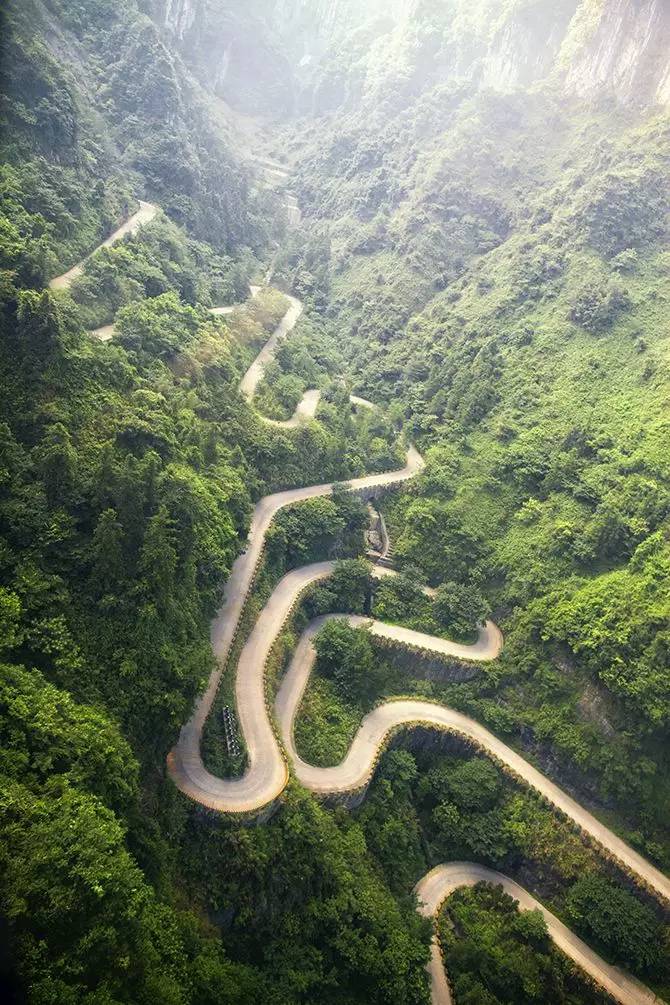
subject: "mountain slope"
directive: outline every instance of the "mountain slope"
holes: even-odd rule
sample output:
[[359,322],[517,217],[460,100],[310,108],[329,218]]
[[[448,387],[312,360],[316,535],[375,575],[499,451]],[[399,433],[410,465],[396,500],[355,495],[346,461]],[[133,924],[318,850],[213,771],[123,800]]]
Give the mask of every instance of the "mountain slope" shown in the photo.
[[[615,2],[579,7],[555,60],[584,59],[593,75],[590,85],[554,68],[540,86],[490,89],[486,84],[492,49],[462,74],[452,51],[445,71],[444,42],[476,8],[457,5],[462,19],[438,21],[435,6],[394,28],[367,64],[361,92],[337,112],[286,131],[286,145],[298,165],[295,185],[309,229],[278,266],[348,340],[361,393],[388,404],[424,448],[434,447],[416,499],[407,494],[390,513],[397,558],[422,569],[434,584],[456,579],[487,591],[510,638],[502,681],[460,688],[460,706],[514,736],[606,810],[617,809],[628,834],[664,864],[670,862],[667,772],[668,703],[667,602],[670,483],[667,471],[670,307],[665,286],[669,241],[670,120],[665,107],[647,103],[661,92],[668,59],[659,60],[648,25],[665,32],[666,12],[656,4],[639,4],[634,32]],[[515,17],[535,15],[544,30],[575,5],[553,6],[542,23],[542,4],[509,5]],[[494,24],[489,42],[503,63],[510,38]],[[628,104],[611,102],[617,92]]]
[[8,4],[3,11],[2,85],[4,97],[1,127],[8,197],[20,203],[26,216],[17,208],[15,225],[20,233],[43,234],[40,255],[58,257],[26,264],[25,268],[42,274],[73,263],[131,209],[132,193],[157,201],[173,220],[186,226],[194,236],[207,239],[228,252],[244,246],[260,248],[267,239],[267,225],[251,195],[247,174],[238,162],[232,141],[226,142],[206,98],[183,65],[178,55],[164,44],[152,22],[132,2],[63,4],[56,0],[32,0],[27,4]]

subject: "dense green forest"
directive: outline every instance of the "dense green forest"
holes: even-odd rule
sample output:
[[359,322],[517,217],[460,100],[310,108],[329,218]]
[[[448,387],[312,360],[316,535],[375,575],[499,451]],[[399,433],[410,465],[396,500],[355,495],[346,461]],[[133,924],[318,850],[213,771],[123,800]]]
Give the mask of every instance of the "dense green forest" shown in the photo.
[[484,885],[480,888],[457,890],[448,901],[441,924],[441,940],[458,1001],[470,1005],[492,1005],[508,999],[510,993],[529,1002],[563,1001],[567,1003],[591,1001],[595,1003],[606,1000],[594,989],[586,989],[575,973],[566,968],[565,960],[548,943],[544,921],[536,912],[518,912],[511,897],[499,888]]
[[[300,166],[296,183],[308,224],[280,265],[307,299],[347,339],[360,392],[387,405],[425,451],[427,472],[387,509],[396,558],[437,586],[452,581],[483,596],[506,632],[500,677],[473,689],[461,706],[522,744],[552,771],[557,769],[605,812],[616,811],[626,837],[666,867],[670,864],[668,764],[668,520],[670,509],[667,288],[670,122],[663,111],[641,116],[606,104],[585,108],[550,91],[504,95],[453,84],[423,87],[381,104],[366,94],[357,107],[293,140]],[[408,59],[418,74],[428,41],[418,40]],[[395,67],[382,65],[378,87],[392,79]]]
[[[427,458],[422,475],[380,499],[400,576],[374,581],[364,557],[368,511],[345,487],[283,510],[274,522],[203,742],[205,764],[220,775],[241,774],[247,753],[226,753],[220,708],[234,704],[234,661],[273,588],[287,571],[324,559],[337,560],[334,574],[302,597],[273,650],[267,685],[274,692],[304,627],[318,614],[353,612],[467,644],[491,616],[506,635],[502,656],[486,666],[405,656],[340,619],[328,620],[316,638],[317,661],[295,725],[299,754],[316,766],[339,763],[365,714],[385,698],[406,695],[442,702],[487,725],[666,872],[670,869],[670,629],[669,309],[667,292],[670,131],[667,105],[580,98],[549,73],[540,86],[484,87],[476,69],[507,23],[537,32],[548,7],[559,34],[579,7],[560,58],[580,52],[597,4],[419,2],[405,19],[371,0],[368,21],[352,3],[334,4],[330,20],[297,4],[163,3],[158,0],[11,0],[0,14],[0,987],[14,1005],[359,1005],[425,1005],[430,999],[427,963],[433,925],[417,914],[413,886],[433,864],[458,859],[483,863],[517,878],[600,954],[670,997],[670,923],[665,907],[519,782],[465,742],[423,729],[401,731],[382,756],[364,802],[352,809],[323,802],[291,780],[273,815],[253,825],[208,813],[177,791],[166,772],[166,757],[214,666],[208,629],[235,559],[244,551],[253,505],[267,493],[396,469],[410,440]],[[438,930],[457,1005],[600,1005],[608,1000],[552,945],[540,916],[518,910],[499,888],[483,886],[456,892],[440,911]],[[240,379],[288,307],[281,290],[303,298],[306,311],[265,370],[252,405],[239,390]],[[287,165],[304,220],[290,231],[282,191],[252,167],[250,143]],[[154,221],[110,247],[94,250],[142,199],[160,207]],[[263,420],[287,420],[308,388],[322,392],[315,419],[286,430]],[[49,280],[86,257],[82,273],[67,290],[49,290]],[[113,339],[101,343],[90,330],[114,324]],[[248,297],[273,266],[273,288]],[[381,407],[352,407],[352,389]],[[456,73],[465,49],[475,71]]]

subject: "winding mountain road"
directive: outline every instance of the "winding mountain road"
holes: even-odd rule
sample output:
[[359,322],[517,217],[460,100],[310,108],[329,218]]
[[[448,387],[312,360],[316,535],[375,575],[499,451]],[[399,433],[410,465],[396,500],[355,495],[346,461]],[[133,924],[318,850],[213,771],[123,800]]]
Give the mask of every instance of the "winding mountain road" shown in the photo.
[[[289,308],[256,358],[245,373],[240,384],[240,389],[249,404],[252,404],[258,385],[263,377],[265,367],[274,357],[278,346],[294,327],[303,310],[302,303],[295,297],[284,294],[289,303]],[[265,423],[281,428],[295,428],[304,422],[314,418],[320,401],[321,393],[319,389],[307,389],[298,403],[292,416],[286,420],[277,420],[258,414]],[[375,408],[374,404],[366,399],[350,394],[350,401],[353,405],[370,409]],[[238,305],[230,307],[209,309],[212,314],[231,313]],[[256,296],[262,287],[250,287],[252,297]]]
[[[634,978],[606,962],[521,886],[503,874],[477,864],[464,862],[454,862],[435,867],[420,880],[415,889],[421,914],[427,917],[435,917],[446,899],[457,889],[485,882],[500,886],[517,901],[521,910],[539,910],[547,925],[548,933],[557,946],[621,1005],[662,1005],[661,1001],[647,988]],[[438,941],[434,938],[431,948],[430,974],[433,1005],[452,1005],[453,1000]]]
[[[289,303],[289,308],[263,347],[242,378],[240,385],[240,390],[250,405],[253,401],[258,385],[262,379],[265,367],[274,357],[278,345],[294,327],[303,310],[302,304],[297,298],[284,294]],[[300,422],[299,413],[308,415],[311,404],[304,405],[306,395],[316,396],[313,405],[312,417],[315,413],[319,398],[319,391],[313,391],[306,394],[298,405],[294,414],[289,420],[281,421],[264,418],[266,422],[279,426],[295,426]]]
[[[107,342],[113,339],[116,333],[116,326],[114,321],[112,323],[90,330],[90,335],[99,341],[103,342]],[[242,303],[238,303],[233,305],[214,307],[208,309],[209,313],[214,316],[228,316],[245,305]],[[262,286],[250,286],[250,299],[255,298],[261,290]]]
[[[288,490],[262,498],[254,508],[246,551],[237,558],[225,588],[223,604],[211,625],[211,638],[217,666],[189,721],[183,726],[178,742],[169,756],[170,772],[181,789],[203,804],[221,812],[254,812],[279,795],[288,777],[287,768],[265,706],[264,663],[294,604],[308,585],[332,573],[332,562],[318,563],[289,572],[277,585],[250,634],[239,661],[236,680],[237,709],[249,754],[249,770],[241,779],[221,780],[207,772],[200,757],[200,736],[218,686],[222,666],[228,654],[264,545],[265,536],[275,514],[282,508],[307,499],[332,494],[332,482]],[[652,889],[670,902],[670,880],[520,755],[475,720],[445,706],[425,701],[401,699],[378,707],[366,716],[345,761],[337,768],[301,770],[305,782],[319,792],[345,792],[363,785],[372,771],[378,752],[390,730],[402,725],[423,722],[466,736],[542,795]],[[475,645],[467,646],[375,621],[371,625],[371,633],[441,654],[465,659],[488,660],[496,657],[503,642],[499,631],[489,622]],[[241,381],[241,389],[250,403],[262,374],[262,364],[270,359],[280,339],[286,336],[299,318],[303,305],[292,297],[287,313]],[[366,496],[383,487],[398,485],[414,477],[425,465],[418,451],[410,445],[404,469],[372,475],[350,481],[350,490]],[[306,681],[313,659],[308,628],[279,694],[284,744],[294,754],[285,688],[293,673]]]
[[[390,733],[403,726],[424,723],[461,735],[494,758],[515,776],[534,789],[648,885],[670,901],[670,880],[519,754],[474,719],[446,706],[418,699],[391,700],[377,707],[365,716],[344,761],[336,767],[318,768],[306,764],[298,758],[293,739],[293,725],[300,701],[315,661],[315,653],[312,641],[319,627],[319,618],[304,631],[278,693],[276,708],[284,745],[294,765],[298,781],[319,794],[342,794],[360,789],[366,785],[374,769],[378,755]],[[358,616],[349,616],[350,623],[359,625],[367,623],[373,635],[398,641],[408,647],[432,651],[440,655],[482,661],[494,659],[502,648],[502,634],[491,621],[480,631],[478,640],[471,647]],[[259,618],[259,624],[269,610],[277,611],[277,593],[282,595],[288,613],[306,584],[324,576],[325,562],[288,573],[276,588]],[[275,624],[275,638],[282,627]]]
[[[130,217],[94,250],[91,254],[93,254],[102,248],[111,246],[128,234],[133,234],[142,226],[152,221],[160,209],[156,205],[139,200],[140,209]],[[52,279],[49,283],[49,288],[55,290],[68,289],[74,280],[83,274],[85,263],[92,255],[88,256],[65,273]]]
[[[449,714],[449,725],[445,727],[467,735],[469,720],[465,717],[427,702],[402,700],[394,700],[379,706],[365,716],[344,761],[336,767],[322,768],[309,765],[300,758],[295,747],[294,726],[300,704],[316,659],[313,639],[326,622],[336,618],[345,618],[352,626],[368,628],[372,635],[401,642],[410,649],[431,650],[440,655],[479,661],[496,659],[502,647],[502,635],[495,624],[489,620],[479,631],[478,641],[470,646],[460,644],[389,624],[362,615],[330,614],[315,618],[303,633],[277,694],[275,710],[284,746],[292,763],[297,779],[307,788],[322,795],[345,794],[358,791],[368,783],[378,756],[390,732],[399,727],[431,721],[437,709]],[[300,571],[316,569],[320,578],[324,562],[317,566],[308,566]],[[372,574],[385,575],[389,571],[377,567]]]
[[[527,761],[479,723],[454,709],[422,700],[399,699],[386,702],[366,714],[342,764],[322,769],[305,763],[296,752],[293,734],[295,718],[315,660],[313,638],[326,619],[316,619],[303,633],[277,695],[275,708],[283,749],[276,735],[265,696],[265,665],[275,640],[305,588],[332,573],[333,562],[321,562],[294,570],[283,576],[260,614],[242,650],[237,667],[235,689],[237,711],[248,752],[248,768],[241,778],[221,780],[204,767],[200,752],[201,733],[214,701],[219,682],[264,546],[265,535],[275,514],[283,507],[332,492],[332,483],[279,492],[261,499],[254,509],[247,550],[237,558],[225,588],[223,604],[212,623],[211,639],[217,665],[168,759],[168,769],[176,785],[199,804],[221,813],[253,814],[272,803],[281,793],[289,778],[288,758],[300,783],[321,796],[365,791],[381,751],[393,730],[423,723],[464,736],[538,792],[656,893],[670,902],[670,880]],[[372,633],[410,647],[469,660],[493,660],[500,652],[503,637],[495,625],[487,621],[474,645],[466,646],[360,616],[346,615],[353,625],[367,625]],[[645,1005],[656,1000],[649,990],[604,962],[543,908],[555,942],[623,1005]],[[436,893],[442,890],[440,902],[450,893],[449,882],[479,882],[483,867],[460,865],[459,872],[447,865],[429,874],[417,888],[426,913],[434,914]],[[302,305],[292,297],[288,312],[240,383],[242,392],[251,404],[265,364],[300,316]],[[419,453],[410,446],[404,469],[352,480],[349,489],[365,496],[383,486],[398,485],[414,477],[425,465]],[[433,945],[430,969],[434,1005],[452,1002],[438,947]],[[483,869],[487,879],[494,875],[524,905],[536,902],[512,881]],[[390,571],[376,566],[374,575],[388,575]],[[354,403],[369,408],[367,400],[354,398]],[[284,425],[300,422],[296,415]]]
[[[274,516],[281,508],[307,499],[332,494],[333,483],[290,490],[265,497],[258,502],[253,513],[246,551],[237,558],[226,584],[223,604],[212,623],[210,635],[217,665],[210,678],[207,689],[198,701],[192,716],[182,729],[178,742],[168,758],[169,771],[179,788],[201,804],[220,812],[247,813],[259,810],[281,793],[288,779],[288,770],[273,729],[265,702],[264,683],[265,660],[294,603],[309,584],[332,574],[333,562],[324,562],[294,570],[282,578],[259,617],[239,659],[235,685],[238,717],[247,745],[250,766],[243,778],[230,780],[215,778],[203,765],[200,753],[201,734],[216,694],[223,666],[229,652],[244,604],[263,550],[265,536]],[[351,490],[363,493],[385,486],[397,485],[413,477],[423,466],[423,460],[415,449],[410,446],[405,467],[397,471],[363,477],[349,482]]]
[[[237,711],[248,749],[249,767],[240,779],[219,779],[205,769],[200,753],[201,737],[264,546],[265,535],[276,513],[285,506],[333,492],[332,482],[276,493],[260,500],[254,509],[247,548],[237,559],[226,584],[222,605],[211,625],[211,641],[217,665],[168,759],[168,770],[175,784],[197,803],[221,813],[254,813],[276,800],[288,782],[289,768],[273,727],[265,696],[265,662],[277,637],[306,586],[332,574],[334,563],[322,562],[291,571],[280,580],[258,618],[239,658],[235,683]],[[365,716],[344,761],[335,767],[319,768],[304,763],[296,753],[293,735],[295,718],[315,660],[313,637],[330,615],[313,621],[302,635],[277,696],[275,709],[284,748],[301,783],[318,794],[343,794],[365,790],[378,756],[393,729],[419,724],[428,724],[467,737],[554,805],[659,896],[670,902],[670,880],[507,745],[471,718],[445,706],[419,700],[398,699],[384,703]],[[653,1005],[659,1001],[646,987],[605,962],[512,879],[481,866],[467,863],[452,863],[432,869],[416,887],[420,913],[433,918],[444,901],[456,888],[484,881],[498,883],[526,909],[540,909],[555,943],[622,1005]],[[491,621],[481,628],[476,644],[466,646],[360,616],[344,615],[353,625],[366,625],[373,634],[390,639],[409,647],[469,660],[492,660],[501,652],[502,635]],[[299,318],[303,305],[291,296],[288,311],[243,378],[240,389],[251,404],[266,362]],[[350,481],[350,490],[369,497],[376,489],[400,484],[418,475],[425,463],[415,448],[409,447],[404,468]],[[429,967],[433,1005],[451,1005],[452,1000],[437,941],[433,942]],[[140,201],[140,209],[100,245],[109,246],[154,218],[158,210],[154,205]],[[308,390],[291,420],[272,423],[290,427],[314,415],[320,392]],[[67,289],[83,269],[86,259],[49,283],[51,290]],[[113,325],[98,330],[98,338],[112,338]],[[353,405],[375,407],[365,399],[351,396]],[[374,576],[392,575],[391,570],[375,567]],[[213,309],[222,315],[235,308]]]

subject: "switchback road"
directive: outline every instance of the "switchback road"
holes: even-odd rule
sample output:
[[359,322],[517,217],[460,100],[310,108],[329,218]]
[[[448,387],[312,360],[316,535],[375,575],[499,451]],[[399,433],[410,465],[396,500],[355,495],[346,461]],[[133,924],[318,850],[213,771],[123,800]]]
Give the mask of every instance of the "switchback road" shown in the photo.
[[[255,813],[272,802],[282,792],[289,778],[289,760],[301,784],[322,795],[343,794],[364,790],[387,738],[396,729],[424,723],[466,737],[544,797],[658,895],[670,902],[670,880],[521,756],[476,721],[448,707],[419,700],[398,699],[379,706],[365,716],[343,763],[331,768],[315,768],[299,759],[293,741],[293,723],[315,659],[312,641],[319,624],[312,624],[303,634],[277,697],[276,709],[282,744],[277,736],[265,699],[265,662],[292,609],[307,586],[332,574],[333,563],[323,562],[293,570],[282,578],[261,612],[243,648],[236,671],[235,689],[237,713],[248,751],[248,767],[242,778],[220,779],[205,769],[200,752],[202,730],[212,707],[221,676],[263,549],[265,536],[274,516],[282,507],[333,492],[332,483],[289,490],[262,498],[255,507],[246,550],[237,558],[225,588],[223,604],[212,624],[211,639],[217,665],[168,759],[168,769],[177,787],[201,805],[222,813]],[[609,967],[552,916],[552,936],[573,959],[613,994],[624,1004],[647,1005],[655,999],[647,989]],[[465,646],[372,620],[370,631],[410,647],[468,660],[493,660],[501,649],[502,637],[495,625],[487,622],[474,646]],[[241,391],[251,403],[265,364],[299,318],[303,305],[292,297],[286,315],[241,381]],[[350,489],[367,498],[383,486],[398,485],[416,476],[425,466],[420,454],[410,445],[404,469],[352,480]],[[441,961],[434,947],[431,968],[434,1005],[448,1001],[448,985]],[[439,878],[457,874],[433,872],[423,881],[419,891],[423,901],[439,887]],[[503,876],[508,889],[532,898]],[[368,406],[366,399],[352,399],[356,405]],[[289,425],[300,421],[296,413]]]

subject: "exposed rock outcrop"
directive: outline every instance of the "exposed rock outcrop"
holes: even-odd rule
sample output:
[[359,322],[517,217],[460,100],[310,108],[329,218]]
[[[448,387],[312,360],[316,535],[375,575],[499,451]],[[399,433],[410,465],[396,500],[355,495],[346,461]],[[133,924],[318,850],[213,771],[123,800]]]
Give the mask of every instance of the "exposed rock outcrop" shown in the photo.
[[501,91],[545,85],[588,100],[610,95],[624,103],[641,105],[670,104],[670,3],[666,0],[516,0],[501,6],[499,0],[454,0],[449,5],[428,0],[294,0],[258,0],[243,7],[233,0],[147,0],[156,21],[176,42],[202,83],[242,111],[284,117],[293,113],[325,112],[363,99],[380,88],[393,92],[404,76],[423,88],[454,79]]
[[670,103],[670,4],[665,0],[605,0],[588,21],[584,13],[585,4],[580,8],[581,18],[576,16],[571,27],[574,36],[568,36],[562,55],[565,70],[564,85],[567,91],[587,98],[609,90],[621,101],[634,104]]

